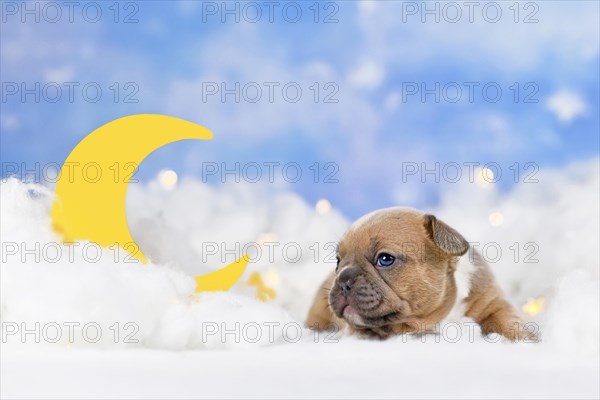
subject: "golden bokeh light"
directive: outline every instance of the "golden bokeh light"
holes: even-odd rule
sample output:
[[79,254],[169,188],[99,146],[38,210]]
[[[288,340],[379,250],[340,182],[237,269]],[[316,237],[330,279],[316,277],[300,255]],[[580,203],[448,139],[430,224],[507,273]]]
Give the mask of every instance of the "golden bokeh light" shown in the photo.
[[545,299],[541,297],[539,298],[529,298],[527,302],[528,303],[523,304],[522,307],[522,311],[527,314],[531,316],[535,316],[536,315],[543,310],[544,306]]
[[495,211],[491,213],[490,213],[488,218],[489,220],[490,225],[497,227],[498,226],[502,225],[504,221],[504,217],[502,213],[499,211]]
[[326,199],[321,199],[319,200],[318,200],[315,206],[315,210],[320,214],[322,215],[326,214],[331,211],[332,206],[330,202]]
[[166,190],[171,190],[176,186],[178,179],[177,173],[175,171],[171,170],[163,170],[159,172],[158,176],[158,180],[161,186]]

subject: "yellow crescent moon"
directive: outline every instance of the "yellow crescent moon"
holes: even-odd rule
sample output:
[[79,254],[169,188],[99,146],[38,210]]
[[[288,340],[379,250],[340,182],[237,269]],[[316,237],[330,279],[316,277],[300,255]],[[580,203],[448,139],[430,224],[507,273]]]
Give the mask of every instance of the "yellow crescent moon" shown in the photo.
[[[156,114],[139,114],[116,119],[98,128],[82,140],[69,155],[62,167],[55,189],[56,199],[53,205],[51,214],[54,228],[63,235],[65,242],[73,242],[79,240],[87,240],[104,247],[116,245],[126,250],[143,263],[148,261],[131,236],[127,223],[125,208],[126,194],[129,180],[140,164],[150,153],[163,146],[177,141],[189,139],[211,140],[213,136],[211,131],[197,124],[178,118]],[[212,273],[196,277],[198,291],[211,291],[228,290],[240,278],[248,263],[248,256],[246,255],[233,263]]]

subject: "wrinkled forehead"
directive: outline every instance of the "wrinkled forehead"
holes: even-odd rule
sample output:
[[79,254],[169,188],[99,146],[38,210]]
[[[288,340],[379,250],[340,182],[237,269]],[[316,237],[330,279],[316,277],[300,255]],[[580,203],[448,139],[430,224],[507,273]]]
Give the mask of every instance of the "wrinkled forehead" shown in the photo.
[[339,249],[340,254],[352,251],[358,251],[362,252],[375,247],[388,247],[409,246],[412,244],[419,244],[426,240],[426,234],[423,223],[423,213],[413,209],[407,208],[396,207],[375,211],[362,217],[352,224],[340,242]]

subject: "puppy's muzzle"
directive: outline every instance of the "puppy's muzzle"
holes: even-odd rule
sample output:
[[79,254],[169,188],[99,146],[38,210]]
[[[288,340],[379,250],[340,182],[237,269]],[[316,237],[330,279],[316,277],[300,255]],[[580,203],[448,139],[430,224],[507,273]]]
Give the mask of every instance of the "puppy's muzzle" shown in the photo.
[[331,293],[330,302],[334,311],[338,316],[342,316],[347,306],[351,306],[345,311],[350,312],[369,313],[375,310],[382,302],[383,296],[373,283],[366,279],[359,267],[349,266],[344,269],[339,275],[336,281],[334,289]]

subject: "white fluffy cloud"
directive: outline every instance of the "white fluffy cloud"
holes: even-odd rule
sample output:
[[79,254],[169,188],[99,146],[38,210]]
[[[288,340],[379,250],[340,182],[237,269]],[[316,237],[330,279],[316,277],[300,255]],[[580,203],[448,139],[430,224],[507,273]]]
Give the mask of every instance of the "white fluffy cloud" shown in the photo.
[[[420,68],[427,67],[443,58],[447,61],[460,60],[465,65],[499,69],[505,72],[525,72],[545,68],[549,56],[556,60],[551,70],[553,75],[567,71],[577,71],[579,65],[597,57],[599,50],[599,28],[597,22],[598,4],[579,2],[577,7],[564,7],[564,3],[549,2],[539,3],[494,3],[487,6],[483,3],[473,3],[471,10],[466,3],[454,2],[449,4],[416,2],[391,2],[368,8],[358,2],[359,13],[358,20],[364,35],[364,41],[359,51],[377,57],[388,69],[409,67]],[[460,17],[455,20],[457,8]]]
[[353,70],[349,74],[348,79],[349,83],[359,88],[374,89],[380,86],[384,79],[384,71],[382,66],[374,61],[371,60],[365,61],[360,64]]
[[[156,182],[146,186],[131,186],[128,198],[129,223],[134,237],[153,262],[150,266],[129,265],[124,260],[124,255],[105,250],[96,262],[92,262],[95,252],[82,250],[84,244],[75,248],[73,262],[66,258],[70,248],[60,245],[63,255],[59,262],[51,262],[58,239],[50,228],[49,208],[52,196],[44,187],[11,180],[2,184],[2,246],[12,243],[22,246],[14,256],[14,248],[3,249],[2,272],[2,320],[44,320],[72,318],[130,319],[142,321],[145,345],[163,347],[193,347],[195,331],[190,325],[183,340],[160,339],[173,325],[163,323],[174,313],[192,325],[202,319],[208,305],[202,301],[196,303],[188,298],[194,287],[193,276],[209,272],[237,259],[246,250],[254,258],[243,281],[254,271],[260,271],[278,293],[274,306],[263,307],[248,298],[248,312],[258,318],[289,314],[298,321],[303,320],[317,286],[333,266],[331,257],[334,245],[350,222],[334,209],[323,215],[295,194],[281,190],[274,192],[261,185],[227,185],[217,188],[184,178],[172,191],[166,191]],[[590,250],[598,245],[598,160],[560,170],[546,170],[537,174],[538,183],[522,183],[507,194],[499,193],[492,185],[484,188],[477,184],[448,185],[436,214],[455,227],[481,249],[488,243],[495,244],[487,256],[504,289],[518,306],[531,297],[546,296],[548,305],[563,311],[540,315],[552,326],[576,316],[589,315],[588,332],[599,332],[592,295],[598,284],[598,253]],[[585,347],[598,354],[597,342],[564,343],[569,348]],[[571,293],[573,308],[584,302],[590,303],[586,309],[570,309],[568,300],[556,305],[552,298],[569,298]],[[46,256],[38,260],[22,252],[38,245]],[[582,279],[592,286],[578,294],[573,283]],[[249,287],[239,283],[235,291],[240,295],[254,293]],[[221,310],[224,316],[232,312],[225,304]],[[501,249],[502,255],[496,260],[496,247]],[[568,324],[560,329],[570,333]],[[269,248],[265,241],[276,243]],[[534,262],[526,262],[529,254]]]
[[[535,319],[542,329],[543,342],[539,345],[487,343],[476,335],[473,342],[465,335],[456,343],[397,338],[377,344],[344,337],[329,344],[300,329],[299,341],[292,344],[318,284],[333,266],[323,260],[333,249],[322,247],[319,259],[314,261],[313,243],[335,242],[350,222],[334,210],[322,215],[292,192],[270,193],[258,185],[212,187],[185,178],[171,191],[163,191],[157,181],[146,187],[131,187],[128,199],[128,215],[133,235],[154,262],[145,266],[125,263],[124,255],[105,249],[96,261],[94,250],[85,256],[81,250],[85,242],[74,248],[74,260],[49,261],[57,247],[68,253],[50,228],[51,192],[41,186],[10,180],[0,185],[2,249],[0,315],[3,323],[46,324],[66,321],[95,322],[105,331],[99,343],[90,343],[78,336],[71,345],[66,334],[57,344],[19,346],[13,341],[3,345],[3,396],[28,396],[70,393],[73,397],[113,396],[88,377],[101,375],[112,382],[111,389],[147,397],[178,387],[183,397],[209,393],[235,396],[302,393],[309,397],[329,392],[331,381],[320,379],[344,363],[343,375],[357,373],[356,357],[376,360],[381,371],[365,374],[361,382],[349,382],[343,393],[384,396],[397,394],[397,385],[374,385],[401,359],[440,378],[439,384],[431,386],[420,372],[404,384],[403,391],[413,395],[438,396],[494,393],[505,397],[517,394],[593,397],[597,394],[598,322],[598,159],[559,170],[540,171],[536,184],[521,184],[507,194],[466,184],[449,188],[436,214],[464,234],[471,242],[495,243],[505,251],[499,261],[490,265],[512,302],[519,307],[530,297],[545,297],[545,308]],[[194,295],[194,276],[224,264],[216,255],[202,263],[202,242],[223,242],[233,249],[235,244],[266,239],[282,243],[298,243],[304,253],[300,259],[289,261],[277,250],[272,260],[265,256],[249,265],[249,272],[260,271],[267,284],[278,292],[274,302],[264,304],[254,299],[255,289],[241,282],[229,293]],[[514,262],[509,247],[515,243],[537,243],[536,263]],[[139,329],[134,336],[138,343],[115,342],[111,328],[117,321],[123,334],[130,333],[125,324],[133,321]],[[254,344],[245,339],[255,331],[241,330],[243,337],[236,340],[233,332],[223,340],[224,329],[235,331],[236,322],[243,327],[262,327],[262,335]],[[37,244],[50,252],[40,260],[8,246],[15,244],[34,250]],[[493,360],[494,372],[466,361],[483,356]],[[151,352],[155,350],[218,349],[222,352]],[[260,376],[236,365],[252,365],[261,360]],[[279,380],[294,376],[284,387],[276,388],[264,378]],[[489,224],[489,213],[502,213],[503,224]],[[35,387],[27,384],[30,375],[48,378]],[[229,385],[227,379],[243,379],[249,382],[243,387]],[[238,352],[235,347],[268,347],[250,352]],[[496,378],[499,373],[511,378],[511,386]],[[313,384],[307,388],[300,377],[311,377]],[[165,374],[160,380],[148,378],[154,373]],[[218,333],[206,335],[208,324]],[[191,370],[200,386],[191,384]],[[271,337],[265,327],[275,323]],[[172,354],[185,354],[175,362]],[[127,350],[130,346],[147,350]],[[471,388],[473,381],[483,384]],[[51,358],[52,368],[45,367]],[[73,350],[82,346],[90,350]]]
[[546,104],[548,109],[555,113],[558,119],[563,122],[569,122],[585,113],[587,107],[585,102],[581,96],[575,92],[564,90],[554,94],[548,98]]

